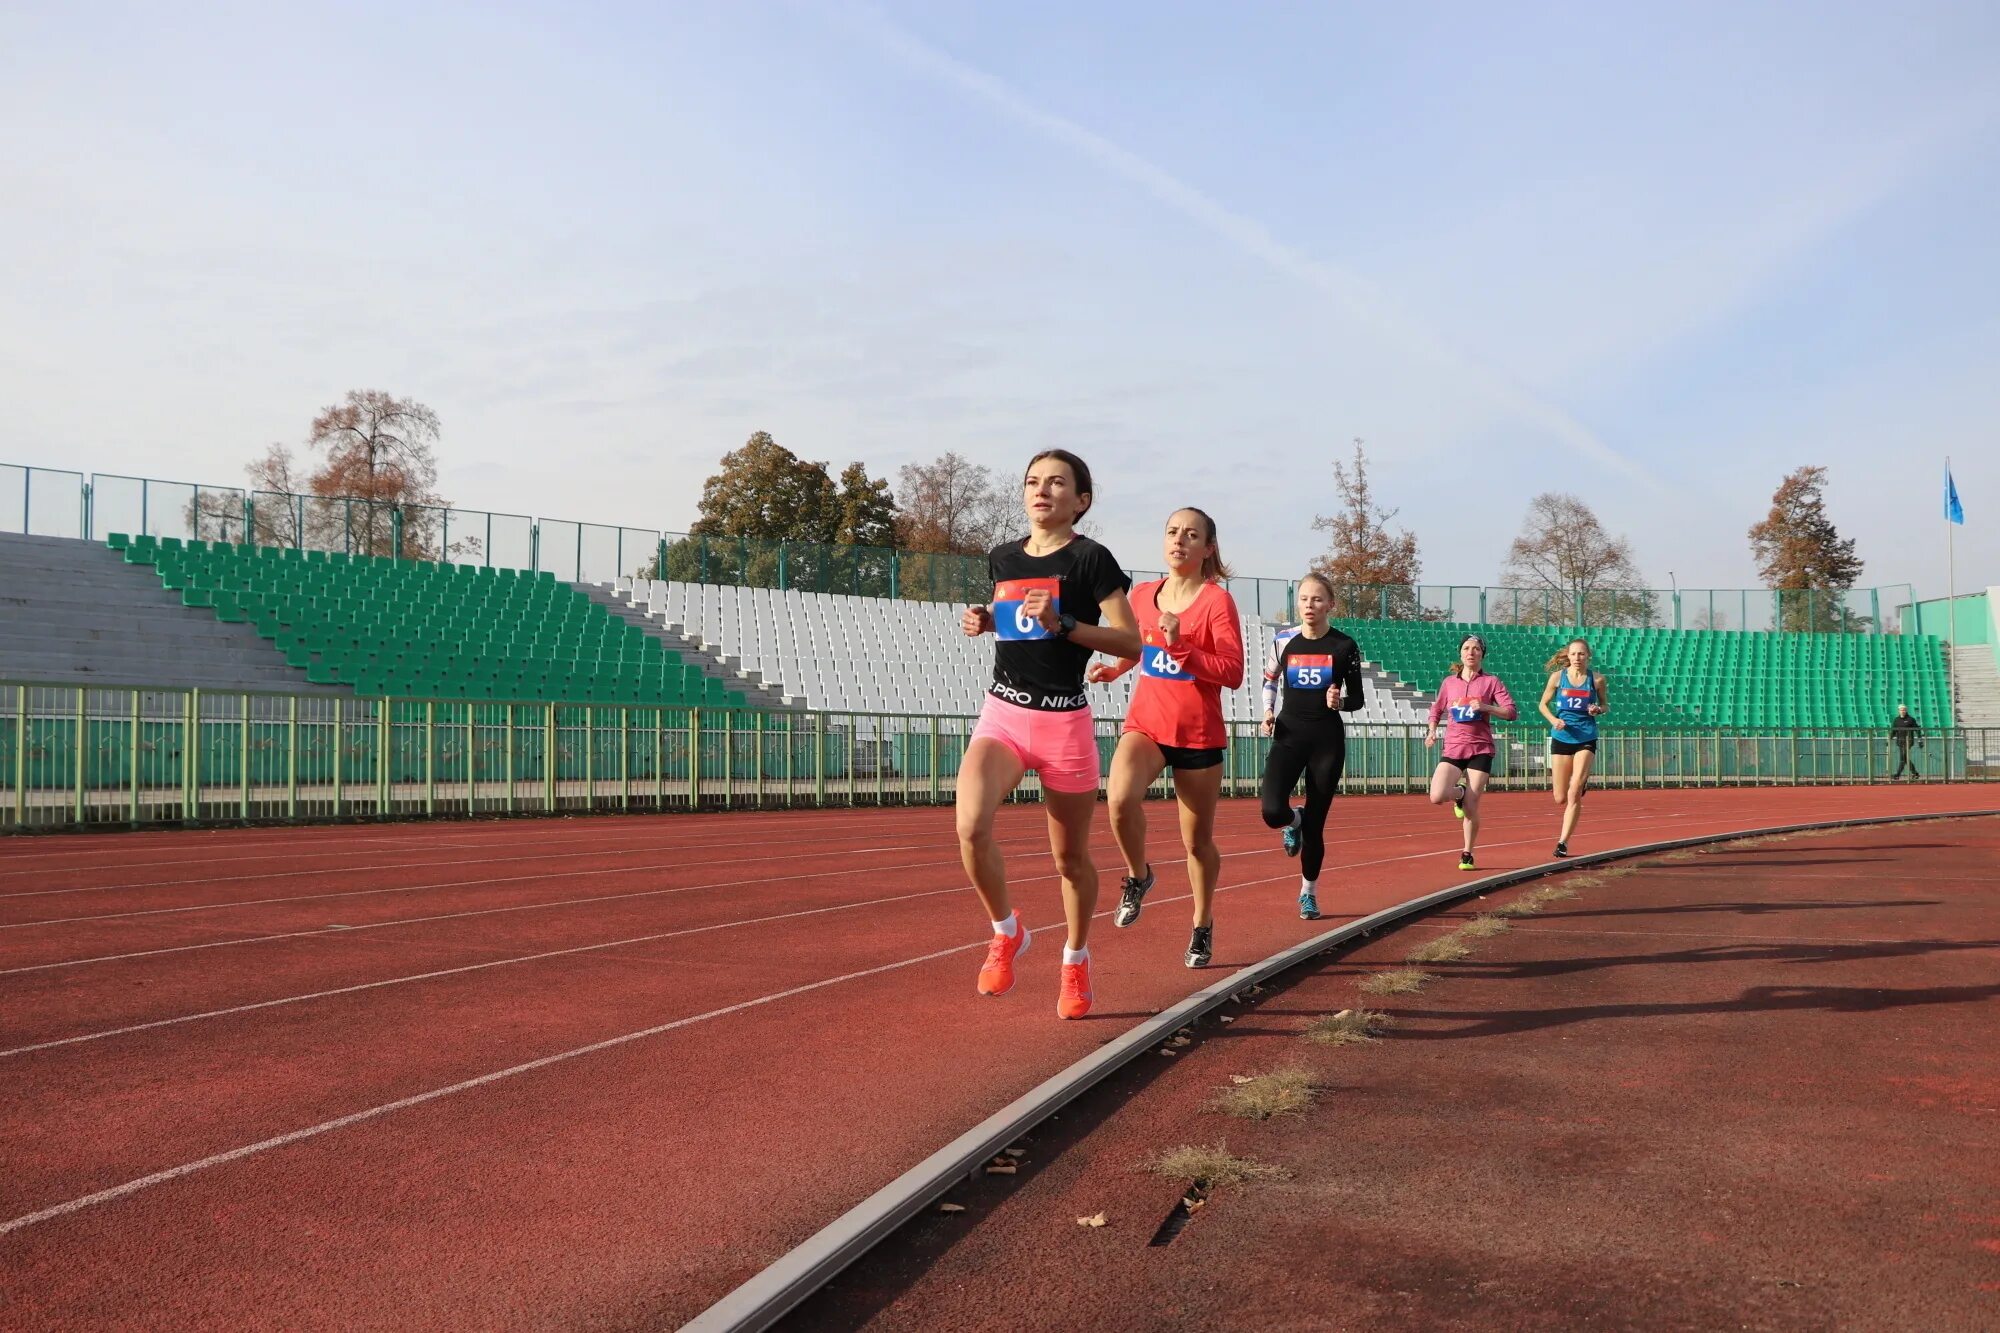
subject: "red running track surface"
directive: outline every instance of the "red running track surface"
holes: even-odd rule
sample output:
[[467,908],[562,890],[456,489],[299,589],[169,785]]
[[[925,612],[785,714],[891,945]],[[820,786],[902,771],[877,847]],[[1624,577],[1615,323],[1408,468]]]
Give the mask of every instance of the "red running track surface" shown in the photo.
[[[996,1107],[1219,974],[1185,971],[1186,894],[1167,806],[1153,807],[1159,883],[1138,926],[1092,937],[1098,1010],[1081,1024],[1054,1017],[1061,912],[1039,809],[1004,809],[999,822],[1025,920],[1039,932],[1014,993],[996,1001],[973,993],[987,928],[959,869],[949,809],[620,817],[515,823],[150,833],[0,842],[0,1279],[8,1324],[44,1329],[129,1324],[304,1328],[624,1325],[681,1321]],[[1226,803],[1218,822],[1225,863],[1214,968],[1235,968],[1353,916],[1457,879],[1451,814],[1400,796],[1336,802],[1318,924],[1295,917],[1296,872],[1248,802]],[[1996,806],[1992,788],[1922,787],[1596,793],[1578,851],[1800,821]],[[1481,872],[1540,862],[1554,830],[1546,795],[1489,797]],[[1096,853],[1114,906],[1117,862],[1100,819]]]

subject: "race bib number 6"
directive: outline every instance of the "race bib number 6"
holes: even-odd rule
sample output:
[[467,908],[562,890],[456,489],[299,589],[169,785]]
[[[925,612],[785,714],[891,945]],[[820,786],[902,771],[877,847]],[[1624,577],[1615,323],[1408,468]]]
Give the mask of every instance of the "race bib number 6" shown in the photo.
[[1286,675],[1287,684],[1294,688],[1325,688],[1335,684],[1332,655],[1297,654],[1287,658]]
[[996,633],[1001,640],[1014,641],[1042,640],[1053,637],[1036,619],[1028,615],[1024,607],[1025,598],[1031,591],[1044,590],[1051,596],[1051,611],[1061,614],[1060,583],[1056,578],[1005,580],[997,585],[993,607]]

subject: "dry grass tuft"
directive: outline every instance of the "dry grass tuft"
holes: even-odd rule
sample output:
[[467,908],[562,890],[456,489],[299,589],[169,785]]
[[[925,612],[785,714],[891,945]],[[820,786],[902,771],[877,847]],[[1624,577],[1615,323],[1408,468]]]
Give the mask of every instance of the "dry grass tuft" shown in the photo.
[[1214,1099],[1214,1109],[1229,1115],[1252,1120],[1264,1120],[1277,1115],[1302,1113],[1312,1105],[1317,1087],[1310,1072],[1300,1068],[1287,1068],[1254,1077],[1245,1082],[1221,1090]]
[[1421,965],[1456,962],[1469,956],[1472,950],[1454,933],[1434,938],[1410,950],[1404,957],[1408,963]]
[[1567,882],[1545,884],[1524,894],[1513,902],[1492,910],[1488,915],[1505,918],[1522,918],[1538,914],[1553,903],[1577,897],[1579,883],[1588,888],[1588,883],[1572,880]]
[[1373,974],[1360,981],[1359,989],[1365,993],[1375,995],[1407,994],[1416,992],[1429,982],[1435,979],[1434,975],[1416,968],[1397,968]]
[[1698,848],[1683,848],[1664,854],[1660,859],[1665,862],[1688,862],[1693,860],[1703,853],[1704,849]]
[[1506,920],[1489,913],[1476,916],[1464,923],[1457,933],[1471,939],[1485,939],[1502,934],[1511,929],[1510,923]]
[[1358,1044],[1375,1040],[1378,1035],[1392,1025],[1390,1019],[1381,1013],[1364,1009],[1351,1009],[1317,1018],[1308,1025],[1303,1034],[1308,1039],[1330,1045]]
[[1212,1146],[1181,1145],[1163,1154],[1151,1164],[1151,1169],[1156,1173],[1173,1179],[1199,1181],[1210,1187],[1228,1186],[1261,1179],[1283,1179],[1291,1174],[1287,1169],[1230,1154],[1225,1143]]

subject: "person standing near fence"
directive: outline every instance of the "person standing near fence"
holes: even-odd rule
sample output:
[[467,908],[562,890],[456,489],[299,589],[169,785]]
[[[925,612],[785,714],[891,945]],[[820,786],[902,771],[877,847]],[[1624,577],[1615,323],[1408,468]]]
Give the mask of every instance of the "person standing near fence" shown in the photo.
[[1140,671],[1110,770],[1108,800],[1112,831],[1128,867],[1114,921],[1121,928],[1134,924],[1156,879],[1147,854],[1146,791],[1165,769],[1171,769],[1192,896],[1193,924],[1184,960],[1187,968],[1207,967],[1213,952],[1212,902],[1222,862],[1213,831],[1228,738],[1220,691],[1241,686],[1245,667],[1239,610],[1223,583],[1229,574],[1219,555],[1214,520],[1203,510],[1185,507],[1168,517],[1163,554],[1171,573],[1136,587],[1130,596],[1143,644],[1140,658],[1093,664],[1085,675],[1089,683],[1106,684],[1138,666]]
[[1469,634],[1461,642],[1458,659],[1451,664],[1429,711],[1425,748],[1437,745],[1439,721],[1445,721],[1444,748],[1433,775],[1429,799],[1434,806],[1450,802],[1462,825],[1462,852],[1457,866],[1462,872],[1476,869],[1475,853],[1483,795],[1490,779],[1497,749],[1491,719],[1514,720],[1518,707],[1500,678],[1482,670],[1487,648],[1481,635]]
[[994,836],[995,812],[1032,768],[1040,773],[1052,854],[1059,872],[1068,931],[1057,1003],[1059,1017],[1082,1018],[1093,1004],[1087,939],[1098,896],[1098,878],[1088,844],[1099,784],[1100,761],[1083,673],[1094,652],[1136,658],[1142,648],[1126,592],[1130,582],[1109,550],[1074,529],[1095,500],[1090,469],[1076,454],[1056,448],[1032,458],[1022,484],[1029,536],[995,547],[988,557],[994,601],[964,610],[960,626],[965,635],[997,634],[992,682],[956,779],[956,825],[963,865],[995,931],[976,983],[979,993],[1000,996],[1013,988],[1015,962],[1031,944],[1031,935],[1011,905],[1004,863]]
[[[1299,581],[1296,595],[1299,624],[1274,634],[1264,672],[1262,733],[1273,738],[1262,781],[1261,815],[1268,827],[1281,830],[1286,855],[1301,857],[1300,918],[1311,921],[1319,917],[1316,890],[1324,859],[1324,826],[1345,765],[1345,729],[1341,713],[1358,711],[1365,704],[1357,641],[1327,622],[1334,601],[1330,581],[1310,573]],[[1291,806],[1291,794],[1302,775],[1305,781],[1304,807]]]
[[1557,858],[1569,857],[1568,843],[1578,823],[1597,747],[1599,719],[1609,708],[1604,676],[1593,671],[1591,647],[1582,637],[1573,639],[1547,662],[1550,674],[1538,708],[1552,729],[1550,745],[1551,792],[1555,803],[1562,809],[1560,832],[1553,852]]
[[1921,772],[1910,753],[1913,745],[1920,749],[1924,747],[1923,730],[1920,723],[1910,713],[1907,705],[1898,705],[1898,716],[1891,723],[1890,736],[1897,753],[1897,763],[1891,779],[1901,779],[1907,767],[1911,776],[1921,776]]

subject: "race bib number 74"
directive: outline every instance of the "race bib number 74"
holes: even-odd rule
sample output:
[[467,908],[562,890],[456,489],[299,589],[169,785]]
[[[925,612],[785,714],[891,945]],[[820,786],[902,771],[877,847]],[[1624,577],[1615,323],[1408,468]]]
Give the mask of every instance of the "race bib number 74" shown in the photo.
[[1053,578],[1003,580],[996,588],[993,612],[997,637],[1003,640],[1020,641],[1047,639],[1053,637],[1038,621],[1027,614],[1023,604],[1029,592],[1041,589],[1050,594],[1052,611],[1061,614],[1060,581]]

